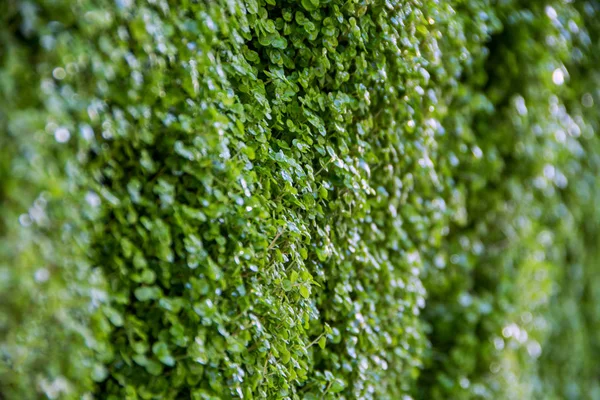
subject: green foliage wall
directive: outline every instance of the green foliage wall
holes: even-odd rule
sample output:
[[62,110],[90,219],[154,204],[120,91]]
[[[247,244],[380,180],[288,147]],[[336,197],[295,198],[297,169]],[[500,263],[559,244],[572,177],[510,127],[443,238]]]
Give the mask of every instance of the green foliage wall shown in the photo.
[[0,237],[0,397],[8,399],[224,399],[229,398],[330,399],[567,399],[600,398],[599,372],[600,280],[597,264],[600,216],[596,209],[600,160],[599,126],[600,4],[594,1],[406,1],[268,0],[170,1],[14,0],[0,4]]

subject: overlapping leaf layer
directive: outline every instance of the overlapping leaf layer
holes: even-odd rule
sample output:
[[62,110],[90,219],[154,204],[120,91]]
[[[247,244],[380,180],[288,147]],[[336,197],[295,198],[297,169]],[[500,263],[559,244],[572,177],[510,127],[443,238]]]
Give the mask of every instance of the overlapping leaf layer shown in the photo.
[[22,0],[1,3],[0,51],[0,399],[224,399],[228,398],[311,399],[570,399],[599,398],[600,272],[597,267],[600,217],[595,202],[599,197],[600,5],[597,1],[365,0],[256,0],[174,1]]

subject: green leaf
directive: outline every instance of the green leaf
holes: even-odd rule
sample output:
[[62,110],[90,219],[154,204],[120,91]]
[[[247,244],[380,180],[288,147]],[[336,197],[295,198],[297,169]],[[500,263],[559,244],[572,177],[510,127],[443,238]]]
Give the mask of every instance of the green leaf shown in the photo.
[[159,298],[161,294],[161,292],[159,288],[154,286],[149,286],[151,287],[142,287],[136,288],[134,292],[135,296],[139,301],[143,301],[154,300]]
[[257,0],[245,0],[246,5],[247,9],[250,14],[257,14],[258,12],[258,4]]
[[318,342],[319,346],[321,349],[325,349],[326,345],[326,337],[324,336],[322,336],[319,340]]
[[302,285],[299,287],[299,291],[303,298],[308,299],[310,296],[310,290],[306,285]]
[[333,382],[330,388],[330,392],[334,393],[338,393],[345,389],[345,384],[341,379],[337,378],[333,381]]
[[292,282],[290,280],[286,279],[285,278],[282,282],[282,286],[285,291],[287,292],[291,290],[292,290]]
[[296,272],[295,270],[291,272],[290,279],[291,284],[293,284],[297,281],[298,277],[299,276],[297,270]]
[[162,342],[156,342],[152,347],[153,352],[158,358],[162,363],[168,366],[175,366],[175,361],[170,352],[166,343]]

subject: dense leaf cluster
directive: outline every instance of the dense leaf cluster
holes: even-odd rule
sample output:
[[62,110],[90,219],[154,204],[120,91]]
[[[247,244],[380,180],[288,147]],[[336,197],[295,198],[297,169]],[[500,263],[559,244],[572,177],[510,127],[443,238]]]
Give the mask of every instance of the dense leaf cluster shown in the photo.
[[223,398],[344,399],[600,398],[599,370],[600,278],[597,264],[600,216],[596,208],[600,162],[599,123],[600,4],[592,0],[555,1],[243,0],[192,1],[24,0],[0,4],[0,397],[8,399],[219,399]]

